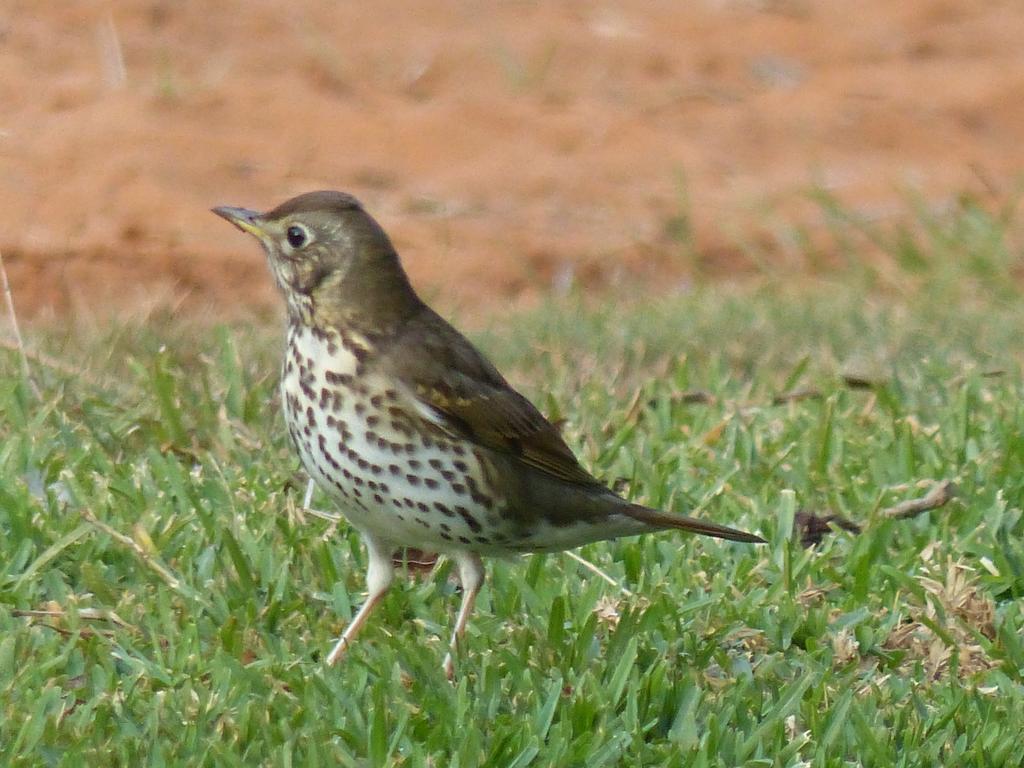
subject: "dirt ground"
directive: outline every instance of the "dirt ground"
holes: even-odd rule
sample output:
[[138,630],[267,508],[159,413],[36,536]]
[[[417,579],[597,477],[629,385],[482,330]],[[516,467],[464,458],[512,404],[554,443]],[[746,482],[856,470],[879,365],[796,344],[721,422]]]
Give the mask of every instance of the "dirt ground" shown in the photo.
[[756,231],[780,234],[816,213],[805,206],[805,191],[817,185],[872,218],[898,216],[911,189],[939,207],[965,190],[994,198],[1012,193],[1024,164],[1024,7],[1014,0],[831,0],[702,0],[695,2],[341,2],[337,0],[136,0],[61,2],[7,0],[0,12],[0,243],[20,311],[31,317],[116,314],[165,304],[212,316],[277,307],[257,245],[207,211],[220,203],[265,209],[300,191],[332,187],[356,193],[392,234],[416,283],[448,304],[492,309],[571,284],[679,289],[695,271],[728,277],[751,268],[738,243]]

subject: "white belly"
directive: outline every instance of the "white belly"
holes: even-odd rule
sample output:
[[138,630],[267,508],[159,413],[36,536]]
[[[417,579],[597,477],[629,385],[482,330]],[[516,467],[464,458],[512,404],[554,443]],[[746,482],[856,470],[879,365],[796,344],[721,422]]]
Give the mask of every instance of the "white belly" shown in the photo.
[[396,428],[389,409],[399,408],[399,394],[378,375],[359,371],[358,339],[343,342],[337,335],[316,334],[307,328],[291,328],[281,384],[285,420],[304,467],[321,488],[337,502],[341,511],[355,527],[397,545],[440,551],[501,547],[502,524],[494,502],[480,503],[481,495],[470,477],[479,475],[476,456],[450,441]]

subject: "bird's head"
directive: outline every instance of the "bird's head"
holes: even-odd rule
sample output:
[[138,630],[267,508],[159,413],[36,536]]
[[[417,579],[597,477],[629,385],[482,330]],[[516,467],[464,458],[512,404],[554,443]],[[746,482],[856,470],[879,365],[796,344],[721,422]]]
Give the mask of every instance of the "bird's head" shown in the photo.
[[419,303],[401,266],[391,241],[380,226],[353,196],[341,192],[319,191],[300,195],[265,213],[234,207],[217,207],[212,211],[259,240],[266,254],[271,271],[287,303],[290,319],[311,325],[326,326],[354,323],[379,326],[401,320],[403,315],[418,308]]

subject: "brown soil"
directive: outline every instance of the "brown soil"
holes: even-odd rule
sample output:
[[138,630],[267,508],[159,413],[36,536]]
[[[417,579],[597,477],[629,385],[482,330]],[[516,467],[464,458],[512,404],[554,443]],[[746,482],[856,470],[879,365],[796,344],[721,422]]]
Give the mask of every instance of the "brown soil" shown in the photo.
[[9,0],[0,29],[0,246],[24,314],[108,313],[178,301],[214,314],[275,303],[256,245],[207,212],[217,203],[267,208],[291,195],[316,188],[341,188],[359,195],[392,234],[417,284],[468,308],[513,300],[577,280],[588,286],[626,280],[672,288],[699,269],[726,276],[746,267],[736,233],[789,227],[808,213],[797,203],[816,184],[868,215],[891,216],[911,188],[938,205],[966,190],[997,196],[1010,193],[1024,162],[1024,10],[1014,0],[834,0],[513,3],[298,0],[286,3],[198,0],[129,0],[67,3]]

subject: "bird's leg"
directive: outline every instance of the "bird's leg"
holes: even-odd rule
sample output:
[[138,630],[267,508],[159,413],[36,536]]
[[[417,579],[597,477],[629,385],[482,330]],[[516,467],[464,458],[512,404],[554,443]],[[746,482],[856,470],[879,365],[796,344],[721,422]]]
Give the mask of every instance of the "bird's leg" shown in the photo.
[[368,553],[367,586],[368,593],[367,598],[326,659],[327,665],[333,665],[342,657],[361,629],[378,603],[388,590],[394,578],[394,567],[392,561],[392,547],[373,536],[364,533],[363,537]]
[[460,580],[463,591],[463,597],[451,638],[448,652],[443,663],[443,667],[446,677],[451,681],[454,677],[454,666],[453,655],[456,650],[458,640],[464,633],[469,617],[473,610],[476,598],[485,578],[485,571],[483,563],[478,554],[466,552],[460,552],[453,555],[458,567]]

